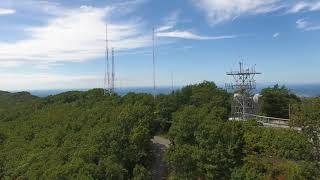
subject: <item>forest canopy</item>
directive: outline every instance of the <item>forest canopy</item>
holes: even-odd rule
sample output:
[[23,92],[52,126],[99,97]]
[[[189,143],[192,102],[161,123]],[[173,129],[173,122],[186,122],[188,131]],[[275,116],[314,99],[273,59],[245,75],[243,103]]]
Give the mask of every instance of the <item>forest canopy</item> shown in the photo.
[[[262,90],[263,97],[261,113],[268,115],[278,115],[285,118],[288,103],[292,104],[292,125],[300,126],[302,130],[264,128],[255,121],[240,122],[228,121],[228,117],[230,113],[230,94],[217,86],[212,82],[205,81],[198,84],[187,86],[169,94],[161,94],[154,97],[149,94],[140,94],[132,93],[122,96],[115,94],[105,96],[102,89],[95,89],[85,92],[72,91],[44,98],[35,97],[26,92],[18,93],[0,92],[0,179],[151,179],[151,165],[154,155],[151,149],[151,138],[158,133],[165,134],[170,140],[171,144],[165,155],[168,171],[168,176],[173,179],[319,179],[320,145],[319,135],[320,103],[319,98],[307,99],[301,99],[290,92],[284,87],[277,86]],[[272,111],[273,107],[279,107],[280,111]]]

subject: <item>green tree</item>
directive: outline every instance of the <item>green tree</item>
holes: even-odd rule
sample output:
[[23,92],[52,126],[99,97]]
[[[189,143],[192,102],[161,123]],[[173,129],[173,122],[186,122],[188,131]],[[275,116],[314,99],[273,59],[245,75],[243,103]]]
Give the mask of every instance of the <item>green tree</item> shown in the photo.
[[266,88],[261,91],[261,96],[262,94],[261,101],[261,106],[260,104],[261,109],[261,113],[267,116],[282,118],[289,118],[289,104],[292,104],[300,101],[300,99],[295,95],[290,92],[285,86],[279,87],[279,85],[276,85],[272,88]]
[[320,98],[314,98],[305,101],[302,106],[303,107],[302,114],[303,124],[302,129],[304,133],[309,139],[315,148],[316,152],[315,153],[317,160],[320,161]]
[[178,179],[196,179],[200,176],[200,172],[198,171],[197,162],[197,157],[198,151],[196,147],[191,145],[183,144],[184,145],[177,144],[179,145],[173,145],[175,146],[169,148],[166,154],[166,161],[169,168],[173,176]]
[[3,179],[6,173],[5,172],[5,165],[4,158],[0,156],[0,179]]
[[194,133],[196,129],[200,122],[201,118],[204,118],[203,115],[199,114],[196,107],[192,106],[187,106],[173,115],[173,122],[174,122],[170,129],[169,134],[170,137],[172,142],[179,144],[192,144],[195,142],[195,138]]
[[233,172],[231,179],[237,180],[246,179],[250,179],[254,180],[255,179],[259,180],[268,179],[282,179],[295,180],[299,180],[310,179],[305,176],[304,171],[304,166],[294,161],[286,160],[281,158],[277,159],[276,158],[264,157],[250,156],[245,158],[245,164]]
[[242,126],[240,123],[228,122],[224,122],[224,113],[223,108],[204,105],[203,107],[187,106],[173,115],[173,124],[170,130],[169,134],[174,145],[170,147],[167,153],[167,162],[175,177],[183,179],[187,178],[194,179],[200,178],[209,179],[229,179],[232,169],[240,164],[243,154],[242,149],[243,145],[242,134]]
[[133,171],[133,179],[136,180],[151,180],[151,176],[149,172],[144,166],[140,165],[136,165]]
[[[152,156],[150,152],[150,140],[154,133],[153,128],[154,110],[153,101],[148,101],[149,97],[153,100],[152,95],[138,94],[121,97],[114,94],[105,97],[102,89],[95,89],[85,92],[69,92],[45,98],[36,98],[27,93],[19,93],[15,94],[7,93],[0,94],[0,113],[4,113],[0,118],[0,157],[6,157],[4,172],[3,160],[1,160],[1,175],[9,179],[129,179],[133,177],[133,170],[138,164],[147,170],[149,160]],[[16,104],[16,106],[8,106],[8,104]],[[11,112],[6,114],[3,112]]]
[[297,126],[302,127],[302,131],[307,137],[312,144],[315,149],[314,153],[316,158],[320,160],[320,111],[320,98],[306,98],[308,99],[303,99],[303,101],[294,105],[292,111],[291,122],[290,122],[293,126]]

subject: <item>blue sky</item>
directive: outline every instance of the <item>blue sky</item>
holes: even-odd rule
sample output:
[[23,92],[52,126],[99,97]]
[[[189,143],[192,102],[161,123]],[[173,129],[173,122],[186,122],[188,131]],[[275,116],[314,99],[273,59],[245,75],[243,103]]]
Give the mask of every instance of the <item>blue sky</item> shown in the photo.
[[152,28],[156,28],[156,64],[157,86],[171,85],[171,74],[173,74],[174,84],[179,86],[208,80],[221,84],[232,80],[225,75],[226,71],[237,68],[241,59],[247,66],[256,65],[256,69],[264,73],[257,78],[258,83],[303,84],[311,84],[320,83],[320,45],[320,0],[162,0],[53,0],[49,1],[35,0],[0,0],[0,90],[59,89],[103,87],[104,72],[105,24],[108,23],[109,45],[115,49],[116,87],[137,86],[152,86]]

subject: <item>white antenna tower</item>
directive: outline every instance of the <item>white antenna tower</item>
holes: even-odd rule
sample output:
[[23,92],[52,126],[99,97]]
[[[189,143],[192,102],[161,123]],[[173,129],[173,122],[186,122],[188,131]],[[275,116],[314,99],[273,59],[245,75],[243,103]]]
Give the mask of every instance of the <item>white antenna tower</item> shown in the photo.
[[156,74],[155,70],[156,72],[155,67],[155,29],[153,28],[152,40],[153,44],[153,93],[155,99],[156,96]]
[[108,25],[106,23],[106,41],[105,58],[105,69],[104,86],[105,86],[104,89],[104,94],[107,95],[110,91],[110,75],[109,54],[109,47],[108,43],[109,45],[108,38]]
[[114,48],[112,48],[112,73],[111,77],[112,75],[111,80],[111,89],[113,93],[115,89],[115,71],[114,56]]

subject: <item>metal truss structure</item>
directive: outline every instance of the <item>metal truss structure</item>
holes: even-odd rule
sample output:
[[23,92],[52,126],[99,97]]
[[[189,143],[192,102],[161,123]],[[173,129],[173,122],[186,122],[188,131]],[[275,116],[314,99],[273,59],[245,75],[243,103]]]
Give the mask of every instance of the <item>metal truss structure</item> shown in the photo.
[[227,76],[232,76],[234,80],[234,83],[228,84],[226,84],[226,88],[228,91],[233,93],[233,95],[231,105],[231,119],[236,120],[246,120],[249,118],[246,114],[255,114],[256,108],[255,109],[256,104],[254,101],[254,90],[256,89],[256,85],[255,76],[262,73],[256,72],[254,65],[252,68],[244,68],[242,62],[240,62],[239,65],[240,67],[238,71],[233,71],[227,72]]

